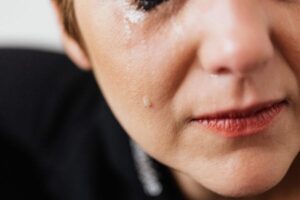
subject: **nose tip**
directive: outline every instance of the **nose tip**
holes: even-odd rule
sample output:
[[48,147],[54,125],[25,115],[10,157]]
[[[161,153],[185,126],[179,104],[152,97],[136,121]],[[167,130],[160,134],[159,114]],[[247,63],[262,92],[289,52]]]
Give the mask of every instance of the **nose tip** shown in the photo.
[[265,34],[262,35],[258,33],[251,35],[247,34],[239,33],[231,34],[227,36],[213,37],[206,43],[204,43],[202,48],[200,51],[200,56],[202,60],[202,64],[203,68],[211,74],[217,74],[217,75],[230,73],[242,75],[251,72],[260,68],[266,65],[272,57],[274,53],[274,50],[270,38]]
[[268,16],[261,12],[262,8],[261,5],[254,1],[247,1],[247,4],[243,1],[234,0],[230,1],[221,1],[215,9],[211,11],[210,15],[211,23],[208,24],[198,45],[198,55],[202,67],[208,72],[212,74],[222,74],[227,73],[243,75],[247,73],[252,72],[265,66],[271,59],[274,55],[274,48],[271,37],[272,31],[269,23]]

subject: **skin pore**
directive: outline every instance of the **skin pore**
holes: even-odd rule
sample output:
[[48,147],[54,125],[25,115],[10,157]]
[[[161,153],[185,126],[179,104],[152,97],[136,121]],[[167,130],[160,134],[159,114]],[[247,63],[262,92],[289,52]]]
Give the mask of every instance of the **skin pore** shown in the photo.
[[[79,65],[91,66],[97,81],[111,109],[127,133],[151,156],[170,167],[187,199],[232,199],[230,198],[269,200],[285,199],[289,200],[300,199],[299,185],[300,175],[297,171],[300,166],[298,155],[300,148],[300,110],[299,81],[300,75],[300,0],[172,0],[164,1],[148,11],[136,7],[135,0],[74,0],[76,16],[88,56],[70,48],[76,46],[76,41],[66,37],[64,42],[70,56]],[[259,102],[265,102],[272,100],[284,100],[289,103],[262,134],[232,139],[224,137],[192,121],[196,116],[228,108],[241,107]]]

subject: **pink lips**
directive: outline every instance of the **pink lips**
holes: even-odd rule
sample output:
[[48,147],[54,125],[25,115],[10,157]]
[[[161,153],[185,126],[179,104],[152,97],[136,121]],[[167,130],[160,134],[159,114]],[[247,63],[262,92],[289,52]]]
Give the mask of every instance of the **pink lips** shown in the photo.
[[281,102],[266,103],[250,107],[246,109],[242,110],[235,110],[218,113],[197,117],[194,121],[200,124],[200,125],[213,131],[225,137],[237,137],[250,135],[257,134],[261,132],[268,127],[268,126],[273,120],[281,111],[287,103],[286,101],[279,101]]

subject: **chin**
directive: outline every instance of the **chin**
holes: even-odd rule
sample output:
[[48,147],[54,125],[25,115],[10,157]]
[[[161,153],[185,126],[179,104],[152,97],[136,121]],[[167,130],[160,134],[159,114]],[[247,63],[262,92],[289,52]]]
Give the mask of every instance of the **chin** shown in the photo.
[[267,192],[269,190],[274,187],[279,183],[277,182],[269,182],[267,183],[263,183],[257,184],[259,183],[247,184],[243,183],[240,185],[238,184],[230,187],[226,186],[225,186],[222,188],[216,188],[213,192],[219,195],[226,197],[239,198],[246,197],[250,197],[260,195]]
[[223,174],[219,174],[216,176],[215,181],[210,182],[206,185],[208,189],[219,195],[227,197],[234,197],[238,198],[243,197],[247,197],[259,195],[265,193],[279,184],[286,174],[287,170],[282,167],[277,168],[275,165],[271,167],[261,168],[252,167],[254,168],[242,168],[238,169],[236,168],[231,171],[226,171],[228,172],[223,171]]
[[261,153],[260,156],[256,154],[250,156],[245,153],[242,153],[238,156],[236,155],[221,161],[217,164],[215,163],[204,169],[205,173],[198,171],[199,175],[195,170],[193,175],[194,179],[204,187],[212,192],[225,197],[235,197],[237,198],[254,196],[262,194],[277,186],[280,183],[287,173],[293,159],[289,159],[285,155],[281,160],[279,155],[273,154],[268,155]]

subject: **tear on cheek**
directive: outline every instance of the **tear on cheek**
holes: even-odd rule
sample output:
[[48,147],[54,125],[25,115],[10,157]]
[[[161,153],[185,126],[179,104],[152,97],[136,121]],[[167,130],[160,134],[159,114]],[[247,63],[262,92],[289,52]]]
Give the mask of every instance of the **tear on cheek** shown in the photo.
[[145,12],[136,9],[136,7],[132,4],[133,2],[133,0],[116,0],[116,2],[119,8],[119,12],[121,13],[122,19],[122,24],[121,26],[122,28],[125,32],[125,39],[128,43],[133,38],[132,33],[134,32],[134,28],[139,26],[140,25],[145,21],[146,17],[146,16]]
[[143,104],[145,108],[151,108],[153,105],[149,97],[148,96],[144,96],[142,102],[143,100]]

